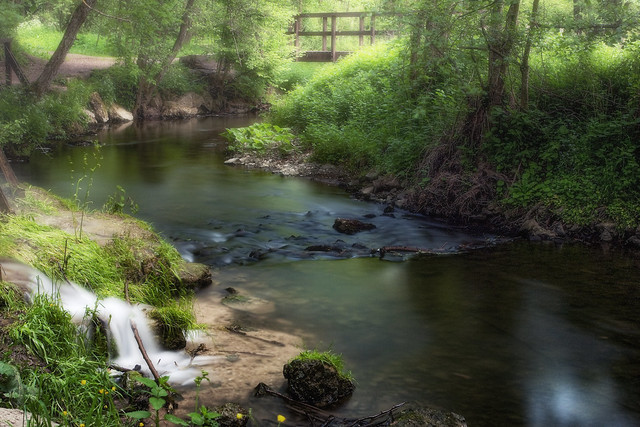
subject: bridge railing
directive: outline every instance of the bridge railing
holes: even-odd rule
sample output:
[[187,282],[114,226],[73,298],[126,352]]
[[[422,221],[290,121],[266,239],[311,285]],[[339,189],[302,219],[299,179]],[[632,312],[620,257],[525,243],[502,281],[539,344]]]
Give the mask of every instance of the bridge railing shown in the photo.
[[[295,36],[294,41],[296,48],[300,51],[302,37],[321,37],[322,47],[320,51],[304,51],[298,61],[317,62],[334,62],[341,56],[351,53],[350,51],[337,51],[337,38],[345,36],[357,36],[359,40],[359,46],[363,46],[366,37],[373,46],[378,35],[393,36],[397,34],[398,29],[376,29],[377,18],[388,18],[400,15],[396,13],[360,12],[327,12],[325,13],[305,13],[297,15],[288,33]],[[338,18],[358,18],[358,30],[338,30]],[[322,27],[321,31],[309,31],[305,29],[305,22],[309,19],[321,19]]]

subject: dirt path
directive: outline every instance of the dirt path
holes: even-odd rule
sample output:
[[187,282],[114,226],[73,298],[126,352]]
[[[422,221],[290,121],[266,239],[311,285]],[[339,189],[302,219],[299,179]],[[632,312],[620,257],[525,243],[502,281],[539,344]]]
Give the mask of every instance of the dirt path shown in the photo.
[[[76,77],[86,78],[90,75],[92,71],[99,69],[105,69],[115,64],[117,58],[109,57],[96,57],[77,54],[68,54],[57,75],[57,78]],[[44,68],[46,61],[42,59],[30,56],[29,63],[22,68],[29,81],[34,82],[38,77]],[[12,73],[12,84],[18,84],[20,83],[15,73]],[[0,60],[0,69],[5,70],[5,62]]]

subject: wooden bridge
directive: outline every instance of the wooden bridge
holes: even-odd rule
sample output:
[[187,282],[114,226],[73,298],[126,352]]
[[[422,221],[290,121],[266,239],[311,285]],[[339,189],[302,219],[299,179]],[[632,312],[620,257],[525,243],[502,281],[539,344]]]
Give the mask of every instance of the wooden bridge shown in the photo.
[[[334,62],[340,57],[351,53],[351,51],[337,51],[337,38],[343,36],[359,36],[359,46],[363,46],[366,37],[373,46],[377,35],[394,36],[399,30],[376,30],[376,18],[399,16],[399,14],[393,13],[359,12],[328,12],[326,13],[304,13],[295,16],[295,21],[287,34],[295,35],[295,45],[300,53],[300,37],[322,37],[322,50],[306,51],[302,52],[297,61],[310,62]],[[338,30],[338,18],[359,18],[359,30]],[[304,20],[313,19],[322,19],[322,31],[309,31],[305,30]],[[326,47],[329,40],[329,48]]]

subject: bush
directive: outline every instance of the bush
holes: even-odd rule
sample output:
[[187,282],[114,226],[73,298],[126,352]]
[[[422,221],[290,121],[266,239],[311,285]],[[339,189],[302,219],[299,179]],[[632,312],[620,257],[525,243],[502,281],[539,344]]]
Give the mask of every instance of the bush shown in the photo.
[[414,82],[409,78],[404,61],[405,53],[402,44],[379,44],[344,58],[334,65],[325,67],[311,78],[306,86],[296,88],[276,104],[269,120],[282,126],[290,127],[300,134],[301,140],[313,149],[315,161],[337,163],[358,171],[373,168],[411,178],[425,150],[441,139],[452,127],[459,112],[463,93],[455,84],[444,81],[420,91],[414,89]]
[[290,129],[281,127],[267,123],[258,123],[248,127],[227,129],[222,135],[230,142],[228,149],[235,152],[242,153],[253,153],[258,155],[275,154],[281,156],[286,156],[295,150],[294,142],[295,138]]
[[140,71],[138,67],[133,64],[119,64],[103,70],[97,70],[93,72],[89,81],[96,91],[99,92],[103,100],[108,104],[117,103],[126,108],[132,109],[135,103],[137,90],[140,77]]

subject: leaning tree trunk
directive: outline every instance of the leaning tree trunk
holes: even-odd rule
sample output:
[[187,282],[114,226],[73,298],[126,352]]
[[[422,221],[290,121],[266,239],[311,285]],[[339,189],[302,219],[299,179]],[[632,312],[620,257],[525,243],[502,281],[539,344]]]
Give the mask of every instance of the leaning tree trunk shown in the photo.
[[97,2],[97,0],[81,0],[74,11],[66,28],[65,32],[61,41],[53,55],[46,65],[44,69],[32,87],[33,92],[39,97],[47,91],[53,79],[54,79],[68,52],[72,46],[81,27],[85,21],[90,11]]

